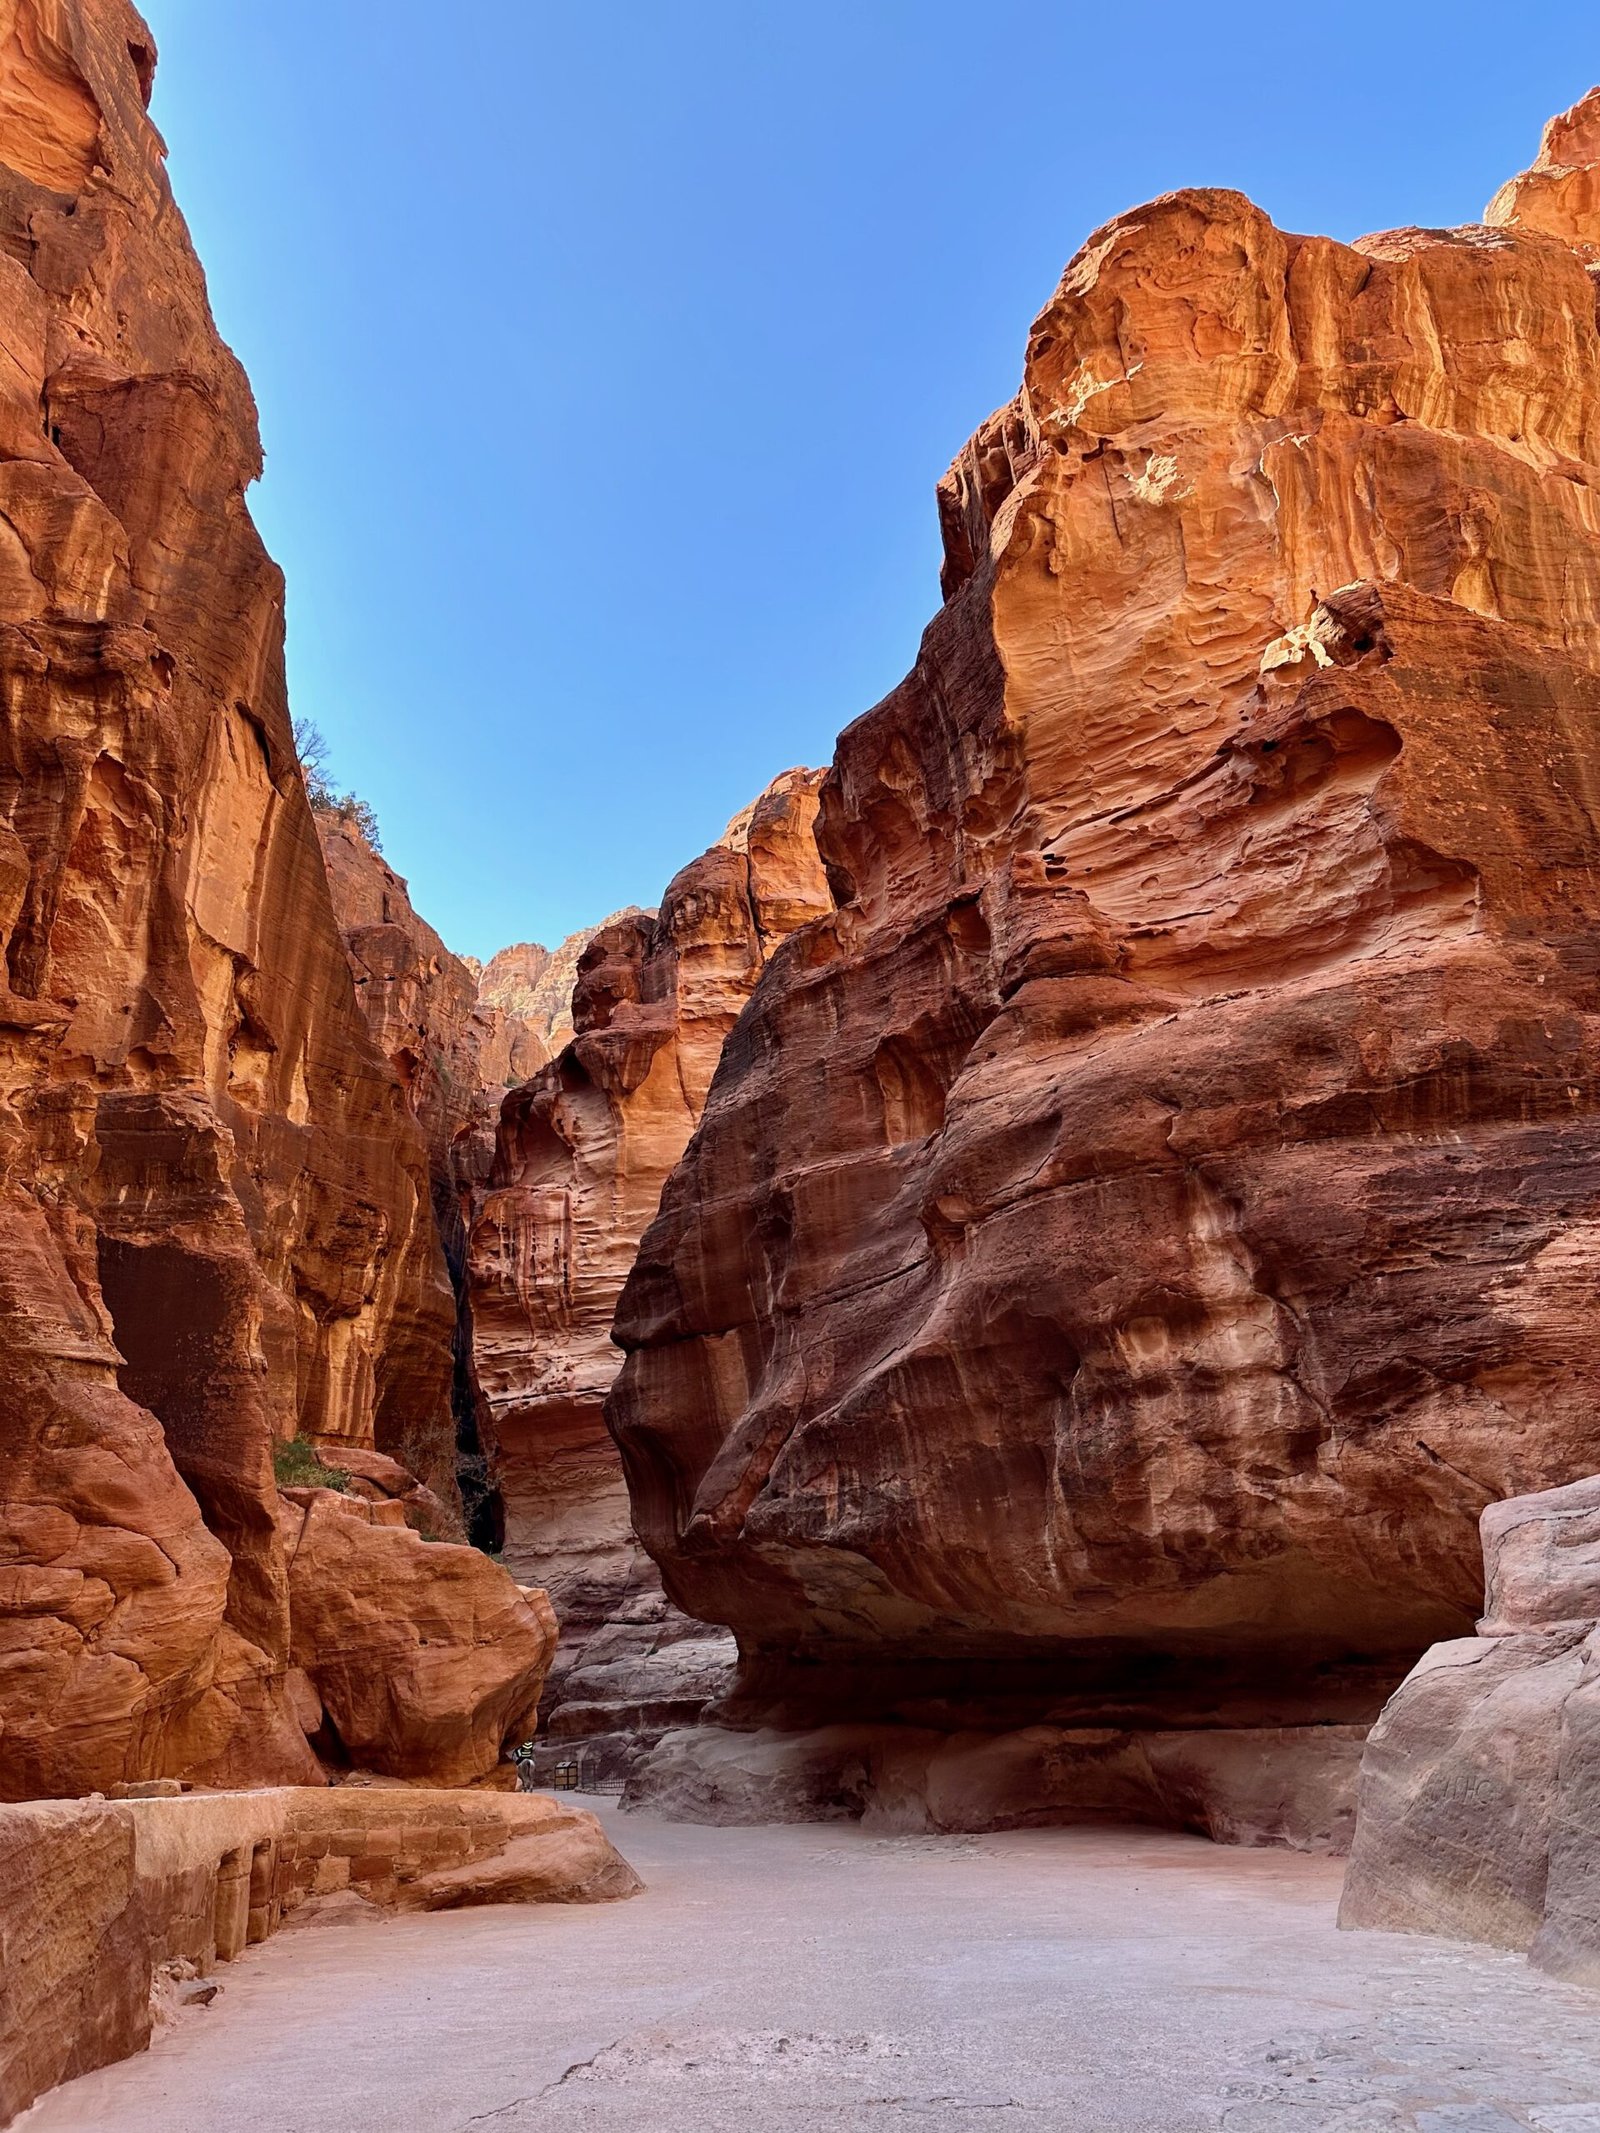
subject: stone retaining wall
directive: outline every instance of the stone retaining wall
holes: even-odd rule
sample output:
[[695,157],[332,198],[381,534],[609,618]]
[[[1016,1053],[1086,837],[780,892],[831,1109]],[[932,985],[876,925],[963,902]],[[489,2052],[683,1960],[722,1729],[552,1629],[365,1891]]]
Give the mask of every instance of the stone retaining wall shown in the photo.
[[378,1905],[433,1909],[496,1901],[600,1901],[633,1894],[640,1884],[592,1816],[539,1795],[344,1786],[105,1801],[100,1798],[0,1806],[0,2126],[55,2084],[145,2048],[151,2039],[153,1993],[176,1965],[204,1972],[268,1937],[306,1901],[350,1890]]

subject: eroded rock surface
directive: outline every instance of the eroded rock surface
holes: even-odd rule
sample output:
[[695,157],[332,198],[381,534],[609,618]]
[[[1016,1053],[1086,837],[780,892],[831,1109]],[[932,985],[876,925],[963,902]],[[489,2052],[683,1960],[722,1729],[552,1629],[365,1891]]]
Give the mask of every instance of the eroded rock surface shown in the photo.
[[548,1588],[563,1629],[547,1710],[551,1756],[579,1741],[609,1769],[637,1742],[693,1715],[723,1679],[732,1652],[727,1638],[670,1610],[632,1530],[627,1493],[602,1408],[621,1359],[609,1336],[616,1301],[666,1179],[693,1134],[725,1044],[766,960],[787,936],[830,908],[813,834],[819,773],[792,771],[776,780],[713,848],[674,878],[657,915],[629,914],[601,928],[581,953],[572,1005],[575,1034],[552,1063],[505,1101],[494,1173],[470,1244],[474,1377],[505,1515],[505,1562]]
[[[492,1169],[500,1105],[508,1089],[532,1074],[549,1059],[538,1008],[532,1018],[482,997],[478,967],[453,953],[413,907],[406,883],[368,842],[359,825],[332,807],[316,811],[317,827],[360,1006],[426,1143],[433,1215],[457,1304],[449,1433],[403,1447],[412,1466],[447,1503],[459,1496],[472,1539],[497,1546],[502,1536],[500,1510],[478,1439],[477,1408],[471,1382],[471,1335],[466,1273],[467,1241]],[[461,1530],[448,1519],[438,1531]]]
[[610,915],[598,924],[572,933],[551,950],[538,943],[518,943],[498,951],[479,972],[480,996],[484,1003],[516,1016],[537,1034],[552,1056],[573,1034],[572,1000],[581,955],[598,934],[624,921],[652,916],[637,907],[628,907]]
[[1597,238],[1594,97],[1549,136],[1563,207],[1537,174],[1497,202],[1494,227],[1394,231],[1350,245],[1284,234],[1237,192],[1181,191],[1108,223],[1077,255],[1031,334],[1020,395],[982,428],[941,485],[946,601],[905,684],[841,736],[817,826],[837,905],[769,959],[620,1301],[616,1336],[630,1353],[610,1402],[640,1531],[675,1603],[739,1633],[746,1726],[883,1719],[934,1727],[1286,1728],[1367,1721],[1424,1645],[1470,1629],[1478,1597],[1474,1524],[1486,1500],[1566,1482],[1594,1467],[1600,1198],[1595,935],[1600,913],[1600,345],[1587,249]]
[[1340,1914],[1342,1925],[1450,1934],[1529,1951],[1536,1965],[1575,1982],[1600,1986],[1600,1477],[1489,1507],[1481,1520],[1487,1608],[1477,1637],[1440,1644],[1427,1653],[1394,1695],[1370,1735],[1362,1762],[1356,1841]]
[[185,1984],[289,1926],[380,1910],[446,1910],[488,1903],[594,1904],[634,1895],[642,1885],[593,1817],[547,1798],[389,1785],[267,1789],[177,1797],[36,1803],[0,1807],[0,1944],[5,1950],[4,1990],[0,1992],[0,2127],[53,2085],[146,2049],[153,2029],[185,1996]]
[[11,0],[0,26],[0,740],[0,1787],[4,1797],[76,1793],[162,1772],[227,1783],[318,1779],[291,1691],[291,1585],[274,1482],[274,1443],[298,1435],[387,1453],[449,1435],[454,1309],[430,1207],[427,1149],[358,1008],[286,714],[282,585],[243,502],[262,461],[245,376],[220,340],[146,109],[155,55],[147,27],[125,0]]

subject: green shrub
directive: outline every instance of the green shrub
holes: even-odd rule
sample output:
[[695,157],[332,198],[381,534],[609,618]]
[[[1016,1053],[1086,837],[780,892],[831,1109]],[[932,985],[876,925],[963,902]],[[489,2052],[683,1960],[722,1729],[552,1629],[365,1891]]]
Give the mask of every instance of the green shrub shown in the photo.
[[342,1491],[348,1488],[350,1477],[345,1471],[325,1465],[315,1447],[305,1439],[298,1437],[277,1442],[274,1449],[274,1471],[278,1487],[318,1487]]

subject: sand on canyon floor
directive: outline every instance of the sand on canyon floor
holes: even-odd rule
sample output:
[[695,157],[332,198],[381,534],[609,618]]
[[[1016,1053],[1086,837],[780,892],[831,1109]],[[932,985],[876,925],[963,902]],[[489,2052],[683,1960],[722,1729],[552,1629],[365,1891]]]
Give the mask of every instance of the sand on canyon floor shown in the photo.
[[211,2006],[184,2012],[148,2054],[59,2089],[18,2122],[30,2133],[618,2133],[968,2132],[985,2125],[1016,2133],[1600,2133],[1600,1996],[1544,1981],[1513,1955],[1435,1940],[1335,1930],[1339,1863],[1140,1830],[1051,1830],[968,1837],[884,1837],[841,1824],[718,1830],[600,1811],[649,1886],[636,1900],[590,1908],[500,1908],[441,1916],[373,1917],[291,1930],[221,1970]]

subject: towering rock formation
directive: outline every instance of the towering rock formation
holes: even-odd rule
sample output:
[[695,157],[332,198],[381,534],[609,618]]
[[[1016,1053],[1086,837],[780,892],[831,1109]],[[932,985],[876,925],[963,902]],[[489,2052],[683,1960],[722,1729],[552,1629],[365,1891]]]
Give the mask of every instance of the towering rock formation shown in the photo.
[[478,990],[484,1004],[515,1016],[538,1036],[552,1056],[573,1034],[572,1001],[581,955],[600,932],[629,919],[649,919],[652,915],[635,906],[614,913],[597,925],[569,935],[552,951],[537,943],[519,943],[500,950],[481,971]]
[[470,1244],[474,1371],[505,1516],[505,1561],[548,1588],[563,1628],[561,1655],[547,1702],[551,1754],[581,1736],[615,1768],[639,1740],[700,1706],[724,1672],[729,1644],[669,1611],[634,1535],[619,1460],[603,1421],[603,1403],[622,1359],[610,1339],[614,1306],[667,1176],[691,1140],[727,1038],[767,959],[788,935],[830,908],[813,834],[820,774],[794,770],[777,779],[714,847],[673,879],[658,915],[628,914],[605,925],[582,951],[572,1003],[575,1035],[550,1065],[505,1101],[494,1175]]
[[[282,587],[243,502],[261,464],[254,409],[242,371],[221,344],[146,108],[155,58],[148,30],[125,0],[7,0],[0,62],[0,940],[0,1795],[72,1793],[158,1772],[229,1781],[317,1777],[305,1730],[334,1752],[340,1717],[381,1707],[403,1771],[476,1777],[525,1726],[550,1646],[548,1619],[483,1557],[384,1528],[392,1512],[317,1491],[280,1503],[273,1447],[297,1433],[370,1456],[448,1431],[453,1305],[431,1216],[425,1145],[356,1005],[284,704]],[[338,1621],[337,1653],[314,1629]]]
[[1600,258],[1600,95],[1552,127],[1540,166],[1498,198],[1489,225],[1335,241],[1287,236],[1236,192],[1181,191],[1112,221],[1079,252],[1031,334],[1020,395],[983,426],[941,485],[945,603],[906,682],[841,736],[817,830],[838,905],[769,960],[621,1300],[616,1333],[630,1355],[611,1402],[640,1532],[680,1606],[739,1632],[751,1716],[894,1715],[928,1725],[1267,1728],[1366,1719],[1424,1644],[1469,1626],[1477,1603],[1476,1517],[1487,1499],[1567,1481],[1596,1467],[1599,1243],[1600,357],[1592,260]]
[[454,955],[413,908],[406,883],[369,844],[359,825],[332,808],[316,810],[316,822],[359,1003],[426,1142],[434,1219],[458,1305],[451,1427],[445,1435],[405,1446],[407,1463],[448,1500],[460,1489],[473,1538],[498,1544],[502,1534],[499,1507],[480,1448],[470,1376],[470,1329],[466,1277],[466,1241],[492,1167],[500,1105],[509,1088],[531,1076],[549,1058],[545,1044],[530,1021],[512,1010],[482,1000],[476,968]]

